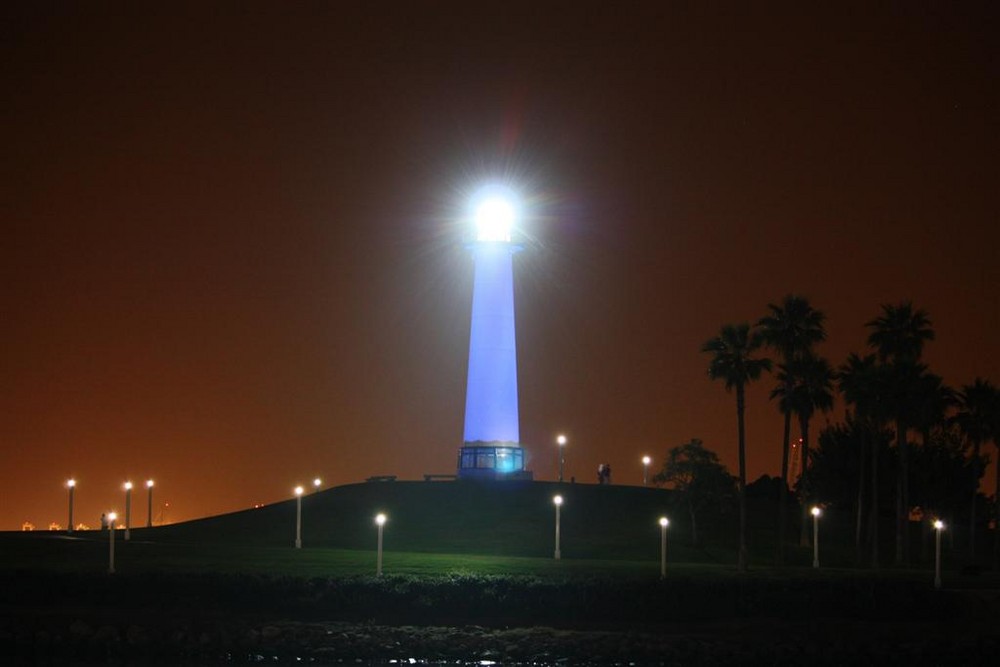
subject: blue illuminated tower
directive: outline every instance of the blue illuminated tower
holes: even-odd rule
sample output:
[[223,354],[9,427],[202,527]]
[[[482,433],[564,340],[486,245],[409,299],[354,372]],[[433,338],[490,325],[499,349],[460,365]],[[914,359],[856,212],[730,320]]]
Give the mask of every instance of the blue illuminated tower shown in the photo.
[[512,205],[501,197],[483,199],[476,213],[477,239],[469,245],[475,265],[464,432],[464,444],[459,453],[457,474],[462,478],[511,479],[531,479],[531,473],[524,470],[524,453],[520,445],[518,409],[517,370],[513,280],[513,255],[522,248],[509,239],[514,215]]

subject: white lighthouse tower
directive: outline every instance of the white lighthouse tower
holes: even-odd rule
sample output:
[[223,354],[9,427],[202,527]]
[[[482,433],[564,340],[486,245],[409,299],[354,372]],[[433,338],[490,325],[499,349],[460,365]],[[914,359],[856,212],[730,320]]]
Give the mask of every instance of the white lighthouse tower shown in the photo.
[[477,239],[469,245],[475,265],[463,446],[459,451],[458,472],[459,478],[502,479],[531,479],[531,473],[524,470],[524,453],[520,445],[513,277],[513,255],[522,248],[510,240],[516,209],[510,199],[497,194],[486,194],[479,203],[475,216]]

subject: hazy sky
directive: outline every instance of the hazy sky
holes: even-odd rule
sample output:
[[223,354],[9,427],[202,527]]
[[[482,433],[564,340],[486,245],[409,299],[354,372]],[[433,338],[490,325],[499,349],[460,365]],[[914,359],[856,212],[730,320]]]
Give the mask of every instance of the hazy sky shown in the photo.
[[[0,276],[0,530],[66,521],[64,481],[77,478],[77,518],[95,525],[102,510],[122,507],[122,481],[157,479],[157,512],[174,521],[286,498],[294,485],[321,476],[328,485],[360,481],[373,474],[453,473],[461,444],[472,275],[465,202],[477,183],[501,176],[516,184],[529,204],[520,232],[528,247],[515,258],[521,427],[529,467],[540,480],[557,474],[556,433],[567,433],[566,474],[591,483],[601,462],[612,463],[617,483],[641,482],[641,459],[698,436],[735,471],[735,398],[706,377],[707,358],[698,348],[725,323],[756,319],[788,291],[803,294],[828,315],[829,342],[820,349],[835,364],[864,347],[867,322],[883,303],[909,299],[929,312],[938,336],[925,358],[950,385],[1000,377],[998,233],[1000,174],[1000,23],[992,3],[902,3],[874,14],[868,3],[793,3],[602,3],[264,3],[52,4],[1,9]],[[748,478],[778,473],[782,419],[768,399],[769,377],[748,390]]]

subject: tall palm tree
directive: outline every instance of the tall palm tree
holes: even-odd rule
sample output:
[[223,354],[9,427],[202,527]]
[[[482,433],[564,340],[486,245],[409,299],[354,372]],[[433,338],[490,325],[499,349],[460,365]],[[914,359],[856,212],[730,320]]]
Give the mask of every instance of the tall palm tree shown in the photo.
[[953,418],[972,447],[972,463],[975,476],[970,513],[969,553],[971,558],[975,561],[976,503],[978,492],[978,483],[983,474],[983,464],[980,454],[981,446],[993,439],[995,443],[1000,436],[997,432],[997,413],[1000,408],[1000,396],[996,387],[986,380],[977,377],[972,385],[964,385],[957,395],[958,411]]
[[786,515],[786,501],[788,493],[789,463],[789,451],[792,409],[790,400],[796,380],[793,364],[796,358],[810,351],[813,345],[825,340],[824,314],[811,306],[805,297],[790,294],[785,296],[780,304],[768,304],[769,314],[759,320],[758,325],[764,343],[777,352],[782,360],[777,387],[771,393],[771,399],[779,398],[779,409],[784,417],[782,452],[781,484],[778,508],[778,540],[776,560],[779,565],[784,563]]
[[860,356],[852,352],[837,373],[838,387],[846,402],[854,407],[854,418],[862,428],[863,438],[861,445],[855,538],[858,563],[862,561],[864,537],[864,494],[866,473],[866,458],[870,458],[870,494],[869,525],[871,566],[877,569],[879,565],[878,542],[878,520],[879,514],[878,497],[879,471],[878,450],[870,435],[880,429],[886,420],[887,413],[883,398],[884,390],[884,377],[875,355]]
[[883,304],[881,316],[865,323],[872,331],[868,338],[868,345],[875,350],[879,361],[888,368],[899,463],[896,500],[896,543],[895,564],[908,562],[909,550],[908,541],[909,504],[908,493],[908,446],[906,437],[908,421],[913,411],[913,384],[924,369],[918,364],[925,342],[933,340],[935,336],[928,314],[922,309],[914,309],[911,302],[905,301],[897,305]]
[[825,413],[831,409],[833,404],[833,388],[834,374],[831,366],[827,360],[808,351],[792,363],[796,380],[791,398],[791,407],[798,416],[802,443],[802,467],[800,475],[803,489],[802,518],[800,525],[800,545],[805,546],[809,545],[808,520],[808,479],[807,468],[809,457],[809,423],[814,413],[818,410]]
[[708,369],[710,379],[723,381],[727,391],[735,390],[737,403],[739,479],[739,534],[738,571],[745,572],[747,568],[746,525],[746,474],[745,451],[745,388],[747,384],[758,379],[763,372],[771,369],[770,359],[752,357],[762,344],[759,333],[752,333],[748,322],[734,325],[724,325],[717,336],[703,344],[701,351],[712,355]]

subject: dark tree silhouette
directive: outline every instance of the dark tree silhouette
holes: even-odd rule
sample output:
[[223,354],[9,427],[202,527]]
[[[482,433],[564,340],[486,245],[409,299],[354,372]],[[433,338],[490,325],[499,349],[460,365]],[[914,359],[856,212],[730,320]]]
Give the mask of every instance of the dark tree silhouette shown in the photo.
[[[783,486],[779,495],[778,512],[778,534],[776,560],[780,566],[784,561],[789,471],[789,454],[792,408],[791,397],[796,380],[794,363],[797,358],[809,352],[814,344],[821,342],[826,338],[823,313],[813,308],[805,297],[790,294],[785,296],[780,304],[768,304],[769,313],[757,322],[764,343],[778,353],[782,362],[777,387],[771,393],[771,399],[779,398],[779,409],[784,417],[781,478]],[[805,466],[805,455],[801,459]]]
[[896,305],[882,304],[882,315],[866,323],[871,330],[867,343],[875,350],[880,362],[887,367],[893,416],[895,421],[899,468],[897,477],[895,561],[899,565],[908,562],[908,546],[907,531],[910,507],[908,495],[908,446],[907,442],[908,418],[912,417],[914,400],[912,394],[915,379],[925,370],[919,363],[924,344],[934,339],[934,332],[926,312],[920,309],[915,310],[908,300]]
[[763,372],[771,369],[771,361],[765,358],[753,358],[753,354],[759,349],[762,343],[759,333],[752,333],[748,322],[734,325],[723,325],[718,336],[707,341],[702,347],[702,352],[712,354],[708,369],[708,376],[714,380],[722,380],[727,391],[735,390],[737,403],[739,479],[739,535],[738,570],[744,573],[747,569],[746,526],[746,468],[745,445],[745,389],[747,384],[758,379]]

